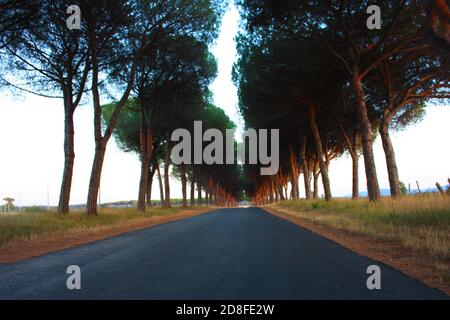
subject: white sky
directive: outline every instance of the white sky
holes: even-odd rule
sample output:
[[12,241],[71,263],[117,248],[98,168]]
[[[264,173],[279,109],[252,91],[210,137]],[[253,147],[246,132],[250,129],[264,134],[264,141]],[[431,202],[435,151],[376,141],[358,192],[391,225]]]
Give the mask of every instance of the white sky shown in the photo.
[[[47,205],[47,183],[49,187],[50,205],[57,205],[63,166],[63,109],[61,100],[48,99],[25,94],[21,97],[16,97],[0,92],[0,200],[7,196],[16,198],[18,205]],[[414,186],[417,179],[420,183],[422,190],[433,186],[437,180],[444,184],[450,175],[450,150],[448,143],[450,136],[449,124],[450,116],[450,108],[430,106],[423,122],[402,132],[393,133],[393,138],[401,180]],[[215,103],[224,109],[231,118],[242,127],[242,122],[237,111],[237,91],[231,80],[231,71],[236,55],[234,39],[237,29],[239,17],[236,8],[225,14],[221,33],[213,52],[219,61],[219,75],[211,87],[215,95]],[[135,154],[127,154],[119,151],[113,138],[108,147],[103,169],[101,189],[101,201],[106,202],[136,199],[139,180],[140,168],[138,158]],[[75,148],[76,155],[71,200],[71,204],[85,203],[94,150],[93,129],[93,114],[90,105],[79,107],[75,114]],[[330,170],[332,189],[335,196],[345,196],[351,194],[351,160],[347,156],[331,163]],[[380,187],[389,188],[384,157],[380,140],[378,138],[374,146]],[[173,182],[171,189],[173,198],[181,197],[181,191],[178,183]],[[363,163],[361,159],[360,172],[361,191],[366,190]],[[159,199],[159,194],[157,184],[155,179],[152,198]]]

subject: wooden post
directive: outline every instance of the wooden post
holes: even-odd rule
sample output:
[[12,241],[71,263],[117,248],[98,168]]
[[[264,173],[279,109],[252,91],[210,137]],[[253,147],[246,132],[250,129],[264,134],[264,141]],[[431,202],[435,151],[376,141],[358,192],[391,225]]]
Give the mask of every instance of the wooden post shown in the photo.
[[408,195],[411,195],[411,185],[412,184],[408,183]]
[[441,195],[445,195],[444,189],[442,187],[438,182],[436,182],[436,186],[439,191]]
[[420,188],[419,183],[420,182],[416,181],[417,189],[418,187],[418,192],[421,193],[421,189]]

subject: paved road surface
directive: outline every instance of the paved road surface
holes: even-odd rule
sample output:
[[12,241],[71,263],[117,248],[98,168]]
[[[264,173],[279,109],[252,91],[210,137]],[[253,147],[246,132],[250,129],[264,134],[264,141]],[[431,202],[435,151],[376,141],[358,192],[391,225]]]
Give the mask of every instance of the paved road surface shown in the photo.
[[[336,244],[288,222],[275,217],[257,208],[218,210],[212,213],[133,232],[83,246],[12,264],[0,266],[0,299],[211,299],[417,299],[449,298],[443,294],[420,283],[393,269],[356,254]],[[380,264],[382,276],[382,290],[371,291],[366,288],[366,268],[373,264]],[[70,265],[78,265],[81,269],[81,290],[69,291],[66,286],[66,268]]]

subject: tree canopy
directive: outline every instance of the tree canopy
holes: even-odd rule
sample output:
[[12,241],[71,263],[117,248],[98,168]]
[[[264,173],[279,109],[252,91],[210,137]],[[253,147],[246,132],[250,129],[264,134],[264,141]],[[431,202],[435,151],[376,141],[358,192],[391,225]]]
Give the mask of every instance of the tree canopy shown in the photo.
[[[389,134],[390,130],[403,128],[422,119],[429,99],[449,99],[448,62],[440,53],[429,45],[426,28],[428,4],[422,1],[294,1],[290,0],[272,1],[239,0],[238,4],[243,18],[243,27],[238,39],[239,59],[234,70],[234,80],[239,89],[240,110],[248,126],[260,128],[279,128],[286,146],[281,148],[282,166],[277,177],[258,177],[255,170],[249,168],[246,173],[253,182],[250,190],[257,203],[287,198],[287,184],[291,184],[291,197],[299,197],[298,179],[300,174],[304,174],[305,198],[318,197],[317,177],[321,176],[326,199],[330,200],[332,195],[328,173],[329,162],[348,151],[353,161],[353,197],[357,198],[359,194],[358,179],[358,160],[361,153],[364,157],[369,197],[373,202],[381,198],[372,146],[378,132],[381,136],[385,152],[392,197],[400,196],[400,183],[394,149]],[[367,11],[370,5],[378,5],[382,14],[381,28],[369,28],[366,23],[370,17]],[[314,191],[312,196],[310,182],[314,178]]]

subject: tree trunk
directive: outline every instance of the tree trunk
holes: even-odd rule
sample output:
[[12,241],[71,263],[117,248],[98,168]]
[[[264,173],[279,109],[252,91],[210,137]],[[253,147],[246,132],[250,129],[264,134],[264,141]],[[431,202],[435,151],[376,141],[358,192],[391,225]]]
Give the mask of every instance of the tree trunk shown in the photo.
[[97,215],[97,206],[99,190],[100,186],[102,169],[105,155],[106,147],[106,143],[97,143],[95,151],[94,159],[91,174],[89,186],[87,204],[86,213],[89,215]]
[[181,163],[180,167],[181,181],[182,189],[182,193],[183,201],[182,203],[183,207],[187,207],[187,182],[185,165]]
[[141,155],[141,172],[139,188],[138,201],[138,210],[144,212],[146,208],[146,197],[148,185],[148,174],[150,170],[150,162],[152,150],[153,140],[152,133],[152,129],[148,127],[144,114],[142,114],[141,125],[140,139]]
[[389,131],[389,125],[386,121],[382,121],[379,130],[382,141],[384,151],[385,155],[388,173],[390,188],[391,197],[396,198],[401,197],[400,184],[398,170],[396,162],[395,153],[392,142],[390,138]]
[[280,182],[277,178],[276,185],[278,192],[280,201],[284,201],[285,199],[284,194],[283,187]]
[[190,206],[193,207],[195,206],[195,181],[196,179],[194,166],[192,166],[192,175],[190,185],[191,190],[190,191]]
[[164,195],[164,190],[162,178],[161,172],[160,168],[159,163],[156,165],[156,169],[158,174],[158,179],[160,192],[161,206],[162,207],[166,207],[166,205]]
[[310,174],[306,158],[306,136],[302,142],[300,156],[301,166],[303,173],[305,192],[305,196],[306,200],[310,200],[311,198]]
[[217,206],[220,206],[221,204],[221,191],[219,187],[215,186],[214,191],[214,196],[215,202],[213,203]]
[[298,183],[297,164],[295,154],[291,146],[290,147],[290,157],[291,177],[291,186],[292,184],[291,195],[292,199],[297,199],[298,197]]
[[381,199],[381,195],[379,187],[373,151],[372,133],[372,125],[369,119],[367,109],[365,98],[365,93],[362,84],[362,78],[358,75],[353,75],[353,84],[356,97],[357,107],[360,126],[361,126],[362,135],[363,152],[367,182],[368,196],[371,201],[377,201]]
[[170,156],[171,148],[169,142],[166,147],[165,153],[164,174],[165,195],[165,201],[166,207],[170,208],[171,207],[170,196]]
[[318,185],[319,180],[320,170],[313,172],[314,183],[313,181],[314,188],[313,186],[313,199],[318,199],[319,197],[319,183]]
[[153,179],[155,172],[155,168],[153,168],[148,172],[147,189],[146,197],[147,199],[147,206],[152,207],[152,191]]
[[73,116],[74,112],[70,110],[65,110],[65,117],[64,140],[64,167],[58,208],[58,212],[61,214],[69,213],[69,208],[71,188],[72,182],[74,161],[75,157],[74,148],[74,127]]
[[359,156],[356,154],[352,153],[351,155],[352,161],[352,199],[358,199],[359,197]]
[[352,140],[350,138],[342,123],[339,121],[339,126],[346,142],[348,150],[350,154],[352,161],[352,199],[359,199],[359,162],[358,145],[359,135],[357,131],[354,132]]
[[207,188],[205,191],[205,205],[208,206],[209,204],[209,194]]
[[197,180],[197,187],[198,197],[197,202],[198,206],[202,206],[202,189],[201,184],[199,180]]
[[310,123],[314,139],[314,143],[316,148],[316,154],[319,162],[319,166],[323,184],[325,195],[325,199],[328,201],[332,200],[332,196],[327,166],[323,158],[323,152],[322,143],[318,126],[316,120],[316,111],[313,105],[310,105],[309,108]]
[[276,181],[273,180],[276,179],[276,176],[272,176],[271,181],[272,194],[273,192],[275,196],[275,202],[279,202],[280,199],[279,196],[276,186]]

